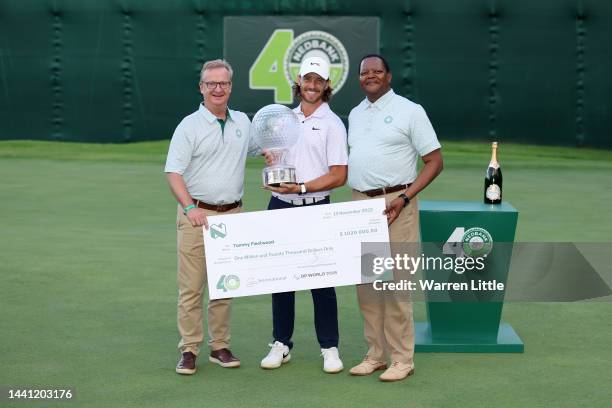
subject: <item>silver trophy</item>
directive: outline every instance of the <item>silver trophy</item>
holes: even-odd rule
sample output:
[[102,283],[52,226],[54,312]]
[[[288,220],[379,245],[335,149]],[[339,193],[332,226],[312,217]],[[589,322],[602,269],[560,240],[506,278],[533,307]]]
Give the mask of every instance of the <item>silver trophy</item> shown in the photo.
[[289,108],[283,105],[273,104],[264,107],[257,112],[254,117],[251,126],[251,136],[254,142],[258,147],[267,151],[273,156],[273,164],[263,169],[262,176],[264,185],[277,187],[282,183],[296,183],[296,168],[287,162],[287,154],[289,149],[297,142],[300,131],[300,124],[297,115]]

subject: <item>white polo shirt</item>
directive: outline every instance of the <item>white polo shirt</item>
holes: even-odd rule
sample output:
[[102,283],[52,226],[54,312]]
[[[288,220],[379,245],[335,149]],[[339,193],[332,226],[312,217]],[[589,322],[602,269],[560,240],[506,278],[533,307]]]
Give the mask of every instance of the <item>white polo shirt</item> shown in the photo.
[[[348,161],[347,146],[347,134],[346,129],[340,118],[332,112],[328,104],[323,102],[310,116],[305,117],[299,104],[294,110],[301,123],[301,132],[297,142],[288,152],[286,161],[296,167],[296,178],[299,183],[310,181],[328,173],[330,166],[341,165],[347,165]],[[308,197],[323,197],[329,195],[331,191],[319,191],[302,195],[294,194],[282,194],[284,198],[297,199]],[[281,194],[273,193],[277,197]]]
[[348,143],[350,149],[348,173],[348,185],[354,189],[361,191],[412,183],[417,176],[417,163],[419,158],[441,147],[434,130],[422,106],[394,93],[392,89],[372,104],[366,97],[360,104],[351,110],[349,117]]
[[250,122],[246,114],[238,111],[230,110],[223,131],[218,119],[201,103],[198,110],[183,119],[177,127],[172,137],[165,167],[165,172],[179,173],[183,176],[188,191],[192,197],[210,204],[226,204],[235,202],[242,199],[246,156],[249,145],[249,136]]

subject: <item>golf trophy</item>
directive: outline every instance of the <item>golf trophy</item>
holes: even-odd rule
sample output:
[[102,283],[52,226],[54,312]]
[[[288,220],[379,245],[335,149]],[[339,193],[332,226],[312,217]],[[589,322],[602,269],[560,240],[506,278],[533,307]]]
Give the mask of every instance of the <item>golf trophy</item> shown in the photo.
[[265,150],[271,154],[273,158],[273,163],[269,166],[264,168],[262,174],[264,185],[278,187],[281,183],[296,184],[296,172],[295,167],[286,162],[287,158],[288,149],[294,145],[298,140],[300,129],[300,124],[297,115],[289,108],[283,105],[277,104],[272,104],[264,107],[257,112],[253,118],[251,126],[251,135],[255,144],[260,148]]

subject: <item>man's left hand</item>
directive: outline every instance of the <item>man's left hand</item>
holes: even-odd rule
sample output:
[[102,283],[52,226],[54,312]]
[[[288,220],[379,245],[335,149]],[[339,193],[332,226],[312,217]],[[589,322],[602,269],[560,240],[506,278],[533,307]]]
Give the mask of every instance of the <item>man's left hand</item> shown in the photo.
[[280,186],[276,187],[272,186],[268,186],[266,185],[262,187],[267,190],[268,190],[282,194],[296,194],[300,193],[300,188],[298,184],[291,184],[281,183]]
[[404,199],[400,197],[397,197],[387,204],[386,208],[383,213],[387,216],[388,225],[391,225],[398,217],[400,213],[404,207]]

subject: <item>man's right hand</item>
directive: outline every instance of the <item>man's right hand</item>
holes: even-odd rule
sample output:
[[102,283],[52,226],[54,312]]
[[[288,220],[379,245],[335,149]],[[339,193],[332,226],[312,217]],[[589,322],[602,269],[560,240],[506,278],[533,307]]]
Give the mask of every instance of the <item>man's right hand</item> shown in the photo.
[[193,227],[204,226],[207,231],[209,227],[205,210],[200,208],[196,207],[189,210],[186,215]]

